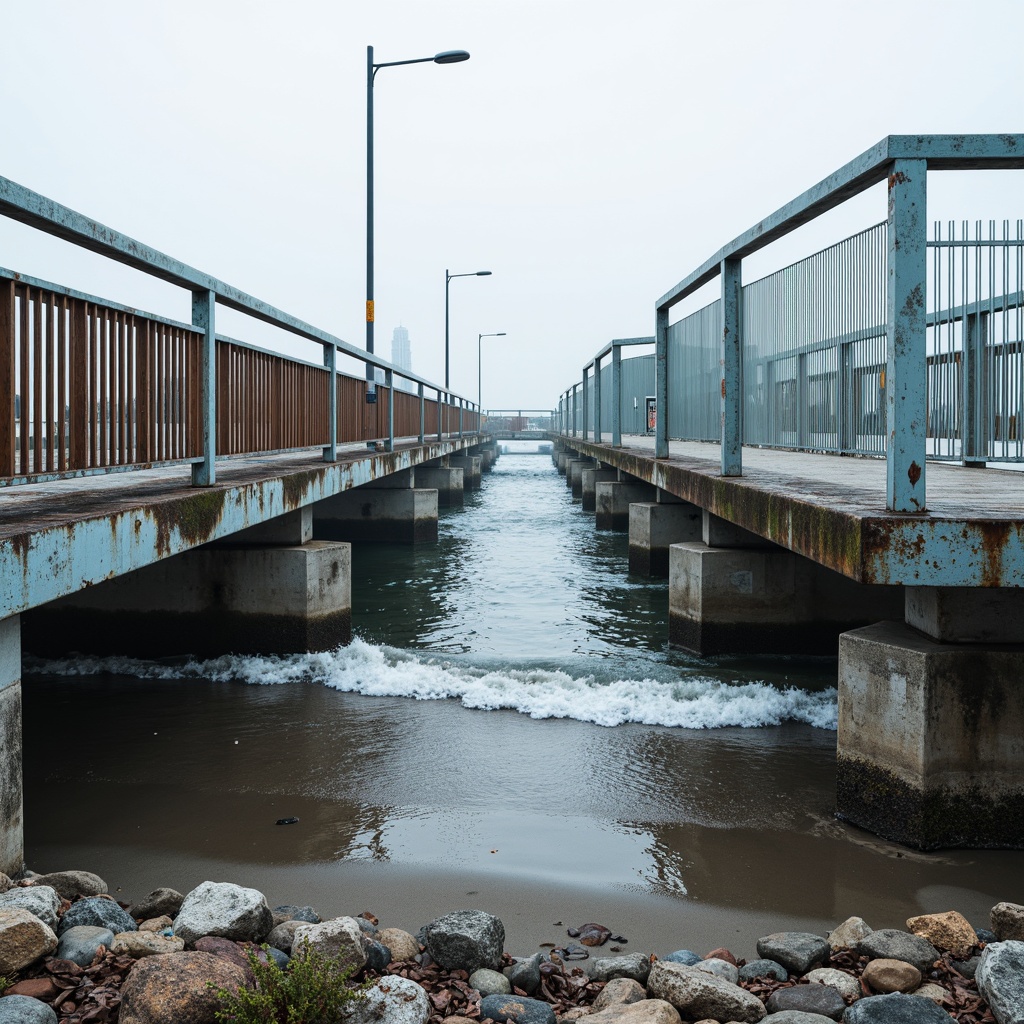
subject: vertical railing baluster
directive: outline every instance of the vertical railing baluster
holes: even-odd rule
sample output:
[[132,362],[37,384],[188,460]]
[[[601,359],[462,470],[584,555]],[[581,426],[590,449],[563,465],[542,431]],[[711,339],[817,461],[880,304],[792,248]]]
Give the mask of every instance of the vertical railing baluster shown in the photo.
[[209,486],[215,483],[217,385],[216,361],[215,318],[216,294],[210,290],[197,290],[192,294],[192,323],[203,336],[200,364],[200,401],[202,432],[202,463],[192,464],[192,486]]
[[10,477],[15,475],[17,417],[16,408],[17,384],[16,380],[15,287],[13,280],[0,281],[0,476]]
[[337,405],[337,350],[334,343],[324,344],[324,361],[328,371],[328,417],[329,443],[323,450],[323,460],[329,462],[335,462],[337,458],[337,424],[338,420]]
[[657,310],[656,319],[655,342],[656,350],[655,354],[656,372],[655,392],[656,414],[655,447],[655,458],[669,458],[668,420],[668,308]]
[[594,439],[597,444],[603,443],[602,421],[601,410],[602,399],[601,380],[601,357],[597,356],[593,362],[594,374]]
[[612,430],[612,446],[621,447],[622,443],[621,418],[621,346],[612,343],[612,379],[611,398]]
[[742,400],[741,259],[727,259],[722,261],[720,268],[721,284],[721,357],[722,365],[721,388],[721,471],[723,476],[742,476]]

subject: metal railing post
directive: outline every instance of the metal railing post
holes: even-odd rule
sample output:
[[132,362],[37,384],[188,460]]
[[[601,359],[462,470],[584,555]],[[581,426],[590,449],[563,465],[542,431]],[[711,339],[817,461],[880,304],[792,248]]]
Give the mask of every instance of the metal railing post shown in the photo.
[[419,413],[419,432],[418,439],[420,444],[425,443],[425,408],[424,387],[421,381],[418,385]]
[[464,400],[460,397],[458,401],[459,416],[458,435],[460,439],[464,436]]
[[927,378],[926,321],[926,159],[898,159],[892,162],[888,183],[887,256],[887,455],[886,506],[891,512],[926,512]]
[[622,444],[621,421],[621,346],[612,343],[612,395],[611,399],[612,425],[612,445],[619,448]]
[[211,290],[197,290],[192,292],[192,322],[196,329],[204,334],[200,364],[200,418],[202,433],[202,451],[203,461],[192,465],[192,486],[209,486],[214,484],[216,479],[215,463],[216,451],[216,403],[217,399],[215,311],[216,293]]
[[984,466],[988,443],[987,419],[988,367],[986,356],[988,341],[988,312],[976,312],[966,314],[963,368],[963,422],[961,430],[962,461],[965,466]]
[[797,440],[798,447],[804,448],[808,447],[808,439],[809,427],[808,423],[809,413],[809,387],[807,363],[808,359],[806,353],[799,353],[797,361]]
[[656,411],[655,458],[669,458],[668,423],[668,309],[657,309],[655,338],[656,352],[656,384],[655,391]]
[[394,375],[391,369],[385,370],[385,384],[388,390],[387,423],[388,427],[387,452],[394,452],[394,411],[395,407],[394,384]]
[[720,269],[721,281],[722,337],[721,345],[722,363],[721,404],[722,413],[721,434],[721,471],[723,476],[742,476],[742,345],[741,300],[742,291],[741,259],[722,260]]
[[324,362],[328,370],[328,418],[329,444],[323,448],[323,459],[327,462],[337,461],[337,372],[336,347],[332,344],[325,344],[323,348]]
[[444,404],[442,400],[442,392],[440,388],[437,391],[437,409],[438,421],[437,440],[440,441],[443,439],[444,415]]
[[603,443],[603,438],[601,416],[601,404],[602,400],[601,389],[601,361],[600,357],[596,357],[593,364],[594,368],[594,441],[599,444]]
[[590,367],[584,367],[582,383],[582,436],[585,441],[588,437],[589,417],[589,388],[588,383],[589,375],[588,371]]

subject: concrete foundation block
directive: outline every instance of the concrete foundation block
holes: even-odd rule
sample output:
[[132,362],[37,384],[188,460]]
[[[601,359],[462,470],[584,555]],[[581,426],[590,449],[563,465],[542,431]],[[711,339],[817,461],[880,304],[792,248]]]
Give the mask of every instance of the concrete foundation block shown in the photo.
[[449,467],[462,469],[463,475],[463,485],[465,490],[477,490],[481,487],[482,464],[481,456],[453,456],[449,456]]
[[417,489],[436,490],[438,507],[462,507],[464,503],[464,471],[460,468],[445,467],[437,468],[427,468],[417,467]]
[[1024,646],[985,647],[975,644],[943,644],[922,636],[902,622],[883,622],[844,634],[840,641],[837,764],[837,807],[839,816],[886,838],[922,849],[954,846],[1023,848],[1024,840]]
[[559,473],[563,475],[567,472],[567,466],[569,461],[575,457],[575,453],[563,450],[556,453],[555,462]]
[[1024,588],[914,587],[905,587],[905,620],[907,624],[938,641],[954,643],[1003,643],[1024,644]]
[[19,615],[0,620],[0,870],[11,877],[22,871],[24,867],[21,667],[21,636]]
[[742,548],[763,547],[776,548],[774,544],[749,531],[703,509],[702,540],[705,545],[714,548]]
[[436,542],[438,535],[437,515],[439,503],[438,492],[434,489],[401,489],[391,490],[362,486],[316,503],[313,510],[314,536],[319,539],[342,540],[351,542],[428,543]]
[[700,654],[781,653],[835,656],[841,632],[869,623],[880,614],[900,614],[903,600],[901,588],[859,584],[782,548],[711,548],[697,541],[671,545],[669,557],[670,603],[669,642]]
[[686,502],[667,503],[655,502],[632,502],[629,507],[629,571],[645,576],[665,578],[669,577],[669,550],[672,544],[699,541],[702,534],[703,511],[697,506]]
[[351,641],[351,549],[348,543],[313,541],[301,546],[237,548],[206,547],[175,556],[24,613],[23,640],[26,650],[42,656],[75,652],[153,657],[188,655],[213,657],[228,653],[275,654],[328,650]]
[[585,469],[595,469],[594,460],[588,458],[582,459],[578,458],[572,460],[567,464],[566,483],[572,492],[573,499],[582,499],[582,474]]
[[595,525],[598,530],[611,530],[625,532],[629,527],[629,506],[635,502],[650,502],[654,500],[656,489],[653,485],[641,482],[627,482],[621,481],[599,481],[595,486]]
[[596,511],[596,483],[601,482],[617,481],[617,473],[614,469],[604,468],[584,468],[581,474],[581,498],[583,511]]

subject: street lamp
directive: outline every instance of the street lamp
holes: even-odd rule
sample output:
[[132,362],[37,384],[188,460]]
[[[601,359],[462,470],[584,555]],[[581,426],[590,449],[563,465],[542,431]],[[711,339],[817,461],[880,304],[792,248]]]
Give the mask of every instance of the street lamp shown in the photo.
[[[376,73],[380,68],[427,62],[447,64],[469,60],[470,54],[465,50],[454,50],[440,52],[431,57],[374,64],[372,46],[367,46],[367,94],[366,199],[367,210],[366,221],[366,351],[372,355],[374,351],[374,226],[373,203],[373,86]],[[376,402],[374,367],[367,363],[367,402]]]
[[482,392],[481,381],[482,383],[481,360],[481,341],[483,337],[495,337],[506,336],[506,332],[498,332],[494,333],[478,334],[478,406],[479,414],[482,415],[482,401],[481,396]]
[[449,285],[451,280],[458,277],[479,276],[491,276],[492,272],[488,270],[483,270],[475,272],[456,274],[451,274],[446,268],[445,316],[445,388],[447,392],[450,386],[449,379],[449,368],[450,364],[449,351]]

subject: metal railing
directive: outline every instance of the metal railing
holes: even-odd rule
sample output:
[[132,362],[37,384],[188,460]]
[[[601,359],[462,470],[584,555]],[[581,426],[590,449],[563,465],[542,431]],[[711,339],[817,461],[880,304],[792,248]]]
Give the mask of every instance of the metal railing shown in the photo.
[[[340,443],[377,442],[392,451],[396,437],[441,437],[478,432],[481,418],[475,404],[203,273],[0,176],[0,214],[192,292],[193,323],[185,324],[0,268],[0,486],[171,464],[191,464],[194,485],[214,484],[217,459],[322,447],[324,460],[335,461]],[[216,305],[233,309],[323,347],[322,365],[298,359],[215,334]],[[338,352],[383,373],[385,382],[368,393],[367,379],[337,372]],[[415,394],[393,387],[398,378],[413,382]]]
[[484,431],[489,433],[510,432],[549,432],[556,429],[557,415],[553,410],[515,409],[487,409],[484,415]]
[[[742,473],[742,444],[882,456],[887,460],[886,506],[893,511],[920,512],[926,509],[925,460],[1024,461],[1024,312],[1024,242],[1021,227],[960,232],[959,239],[937,228],[931,241],[926,238],[927,170],[1024,169],[1024,135],[976,136],[890,136],[731,242],[656,302],[655,456],[667,458],[669,437],[718,441],[723,475]],[[884,179],[888,185],[888,220],[762,279],[742,286],[742,259]],[[564,393],[559,407],[566,433],[580,428],[579,397],[583,395],[582,432],[591,424],[588,369],[600,388],[600,356],[585,369],[583,380]],[[721,297],[672,325],[671,310],[717,276]]]

